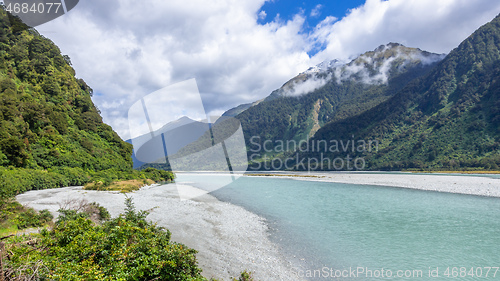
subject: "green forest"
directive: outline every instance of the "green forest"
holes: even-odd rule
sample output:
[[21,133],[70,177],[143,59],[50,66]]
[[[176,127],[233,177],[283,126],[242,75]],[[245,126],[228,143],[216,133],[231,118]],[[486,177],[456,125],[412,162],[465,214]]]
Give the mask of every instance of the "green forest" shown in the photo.
[[155,178],[157,180],[173,180],[173,173],[162,173],[163,179],[158,179],[158,172],[151,170],[139,172],[132,169],[132,146],[121,139],[111,127],[103,123],[100,113],[91,100],[93,91],[83,79],[77,79],[69,57],[61,54],[60,49],[50,40],[42,36],[35,30],[24,25],[20,20],[1,10],[0,15],[0,198],[5,199],[24,191],[85,184],[94,181],[109,183],[120,180]]

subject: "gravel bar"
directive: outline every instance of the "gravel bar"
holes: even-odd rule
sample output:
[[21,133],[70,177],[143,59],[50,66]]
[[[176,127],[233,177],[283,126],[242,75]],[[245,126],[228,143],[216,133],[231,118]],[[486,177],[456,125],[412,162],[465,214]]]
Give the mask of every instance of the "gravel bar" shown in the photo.
[[[268,227],[265,220],[241,207],[220,201],[208,194],[195,199],[182,201],[178,198],[177,187],[192,189],[194,187],[178,184],[148,186],[127,195],[133,198],[137,210],[151,210],[148,219],[170,230],[172,234],[172,240],[181,243],[198,251],[197,257],[204,276],[208,278],[214,277],[223,280],[228,280],[232,277],[238,277],[240,272],[244,270],[253,272],[256,280],[298,280],[290,262],[281,253],[278,247],[269,240]],[[89,202],[96,202],[107,208],[113,217],[124,211],[125,194],[117,192],[84,190],[80,187],[65,187],[65,188],[42,190],[27,192],[16,197],[21,204],[29,206],[37,210],[47,209],[56,215],[59,208],[71,201],[75,202],[83,199]]]

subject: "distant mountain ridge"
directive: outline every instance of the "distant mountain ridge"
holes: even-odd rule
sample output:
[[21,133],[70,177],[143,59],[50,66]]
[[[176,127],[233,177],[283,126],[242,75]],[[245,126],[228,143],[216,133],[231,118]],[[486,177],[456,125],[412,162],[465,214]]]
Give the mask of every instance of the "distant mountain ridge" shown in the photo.
[[236,107],[230,109],[223,113],[222,116],[227,117],[234,117],[239,114],[251,107],[256,105],[263,101],[265,99],[262,99],[255,102],[244,104],[239,105]]
[[[324,62],[301,73],[270,94],[267,98],[257,103],[239,106],[247,109],[235,116],[241,121],[247,143],[250,144],[250,138],[254,138],[253,142],[261,145],[264,141],[293,140],[297,142],[311,137],[322,127],[327,123],[353,116],[369,109],[388,99],[414,79],[423,75],[443,59],[444,55],[430,53],[414,48],[409,48],[393,42],[361,55],[348,63],[335,60]],[[229,112],[237,110],[232,108]]]
[[[367,168],[383,170],[418,169],[491,169],[498,170],[500,165],[500,15],[489,23],[483,26],[466,39],[435,67],[425,75],[412,81],[391,98],[376,106],[355,116],[329,123],[320,129],[309,142],[313,143],[322,140],[345,140],[353,138],[360,140],[376,139],[380,141],[380,150],[375,152],[363,152],[350,151],[351,157],[363,157],[367,163]],[[320,158],[320,152],[307,151],[294,153],[297,158]],[[327,152],[323,153],[330,159],[345,158],[349,153],[341,152]]]
[[[170,149],[167,153],[171,155],[175,154],[178,150],[183,148],[186,145],[197,140],[206,133],[209,127],[208,123],[201,122],[193,120],[186,116],[184,116],[176,120],[169,122],[159,129],[151,133],[139,136],[133,139],[126,140],[127,143],[133,144],[134,148],[132,155],[133,165],[134,168],[139,168],[148,163],[156,162],[162,158],[161,154],[165,151],[158,151],[150,148],[157,146],[148,145],[148,142],[163,142],[162,136],[165,142],[169,144]],[[137,152],[140,155],[136,155]]]

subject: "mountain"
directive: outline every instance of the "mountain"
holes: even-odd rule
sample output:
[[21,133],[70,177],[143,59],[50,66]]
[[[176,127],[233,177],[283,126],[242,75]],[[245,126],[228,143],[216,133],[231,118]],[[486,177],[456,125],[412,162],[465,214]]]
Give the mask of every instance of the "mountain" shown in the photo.
[[[424,75],[443,59],[444,55],[435,54],[393,43],[389,43],[364,54],[348,63],[336,60],[324,62],[301,73],[270,94],[267,98],[254,103],[241,105],[224,113],[225,118],[213,124],[213,131],[217,132],[221,140],[229,138],[241,124],[250,159],[254,162],[265,161],[265,157],[282,157],[294,151],[300,142],[308,140],[325,124],[351,117],[370,109],[387,100],[413,80]],[[179,159],[187,155],[199,154],[199,159],[211,159],[211,151],[207,149],[220,142],[207,132],[199,131],[199,138],[191,141],[175,152],[180,151],[177,155],[169,151],[169,156]],[[168,169],[168,164],[155,163],[142,166]],[[207,163],[207,169],[212,170],[219,168]],[[152,156],[149,163],[156,162],[154,158],[155,153],[148,153]],[[235,166],[246,166],[246,163],[236,162]],[[183,167],[187,168],[192,164],[185,162]],[[237,125],[232,116],[238,120]],[[137,165],[143,164],[134,160]],[[254,153],[257,147],[258,153]]]
[[[298,159],[318,159],[325,164],[332,159],[363,158],[368,169],[379,170],[422,169],[499,169],[500,163],[500,15],[480,28],[453,50],[435,67],[424,75],[411,81],[388,99],[366,111],[328,124],[319,129],[302,151],[298,151],[292,156]],[[330,145],[332,140],[345,142],[352,140],[356,145],[372,141],[372,145],[378,143],[378,150],[369,151],[368,147],[363,147],[337,151],[333,149],[312,151],[311,145],[326,140]],[[301,165],[294,168],[300,169],[305,168]]]
[[92,89],[81,79],[77,79],[69,57],[62,55],[58,47],[50,40],[42,36],[35,30],[27,27],[17,18],[8,15],[4,10],[0,8],[0,165],[21,168],[28,168],[41,171],[58,167],[78,168],[89,171],[99,171],[109,169],[123,171],[132,168],[132,162],[130,158],[132,147],[120,139],[110,126],[104,124],[98,110],[91,101]]
[[258,104],[264,100],[265,99],[262,99],[255,102],[244,104],[242,104],[228,110],[221,115],[224,117],[234,117],[251,107],[252,107]]
[[283,141],[292,141],[297,143],[312,137],[325,124],[357,115],[372,108],[389,99],[413,80],[426,74],[445,56],[427,52],[414,48],[410,48],[394,43],[389,43],[364,54],[347,63],[336,60],[324,62],[298,75],[273,92],[262,101],[256,104],[242,107],[249,107],[235,117],[241,121],[248,148],[261,147],[266,142],[266,151],[262,151],[261,155],[271,155],[275,156],[283,153],[283,149],[274,149]]
[[[324,62],[296,76],[263,100],[231,109],[225,115],[234,117],[241,122],[250,162],[250,169],[281,169],[302,170],[306,169],[341,170],[365,169],[378,170],[429,169],[451,170],[456,169],[499,169],[500,158],[500,22],[499,17],[479,29],[446,56],[427,52],[395,43],[383,45],[347,63],[336,60]],[[197,140],[179,150],[179,156],[201,152],[218,141],[206,133]],[[240,126],[231,121],[230,127],[223,122],[213,124],[213,130],[221,132],[220,136],[229,136],[233,130],[224,128]],[[200,160],[208,155],[199,154]]]
[[[138,168],[147,163],[151,163],[155,162],[164,154],[163,147],[163,139],[167,145],[168,143],[168,155],[172,155],[185,146],[195,141],[205,134],[209,128],[208,123],[196,121],[185,116],[168,123],[161,128],[149,134],[142,135],[133,139],[126,140],[126,142],[134,145],[135,150],[134,150],[132,155],[133,165],[134,168]],[[162,151],[158,152],[158,143],[161,143]]]

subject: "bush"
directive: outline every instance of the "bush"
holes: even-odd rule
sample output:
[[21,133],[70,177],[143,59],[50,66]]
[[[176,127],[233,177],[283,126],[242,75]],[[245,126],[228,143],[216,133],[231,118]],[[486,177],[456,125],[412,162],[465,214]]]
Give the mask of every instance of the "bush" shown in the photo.
[[57,173],[65,177],[68,182],[69,185],[74,186],[81,186],[89,182],[90,182],[91,178],[82,168],[76,167],[57,167],[49,169],[49,171]]
[[41,170],[18,168],[17,169],[11,168],[4,168],[0,167],[0,199],[6,199],[26,191],[33,190],[37,190],[67,186],[69,185],[69,180],[64,176],[58,173]]
[[175,175],[171,172],[170,171],[160,170],[153,168],[150,167],[140,171],[140,175],[141,175],[148,179],[151,179],[157,182],[162,181],[169,182],[167,181],[172,181],[175,179]]
[[33,237],[10,237],[6,246],[8,257],[5,261],[4,268],[9,280],[31,275],[38,280],[141,280],[207,280],[201,276],[195,256],[196,251],[183,245],[170,241],[170,232],[163,229],[145,220],[146,212],[136,212],[131,199],[126,199],[127,208],[124,214],[101,225],[96,224],[77,212],[65,212],[52,230],[45,230]]
[[111,216],[107,209],[101,206],[95,202],[89,203],[84,199],[80,200],[72,199],[68,199],[62,203],[62,207],[58,210],[59,214],[60,214],[56,223],[59,223],[72,220],[75,220],[79,218],[91,219],[94,223],[100,223],[109,220]]
[[254,281],[253,275],[252,272],[243,271],[242,273],[241,271],[240,277],[237,279],[234,278],[231,280],[236,281]]
[[18,214],[15,220],[16,225],[19,229],[23,229],[33,227],[41,227],[45,225],[45,224],[53,219],[53,215],[47,210],[43,210],[39,212],[38,212],[33,209],[30,208],[25,210],[25,211]]

